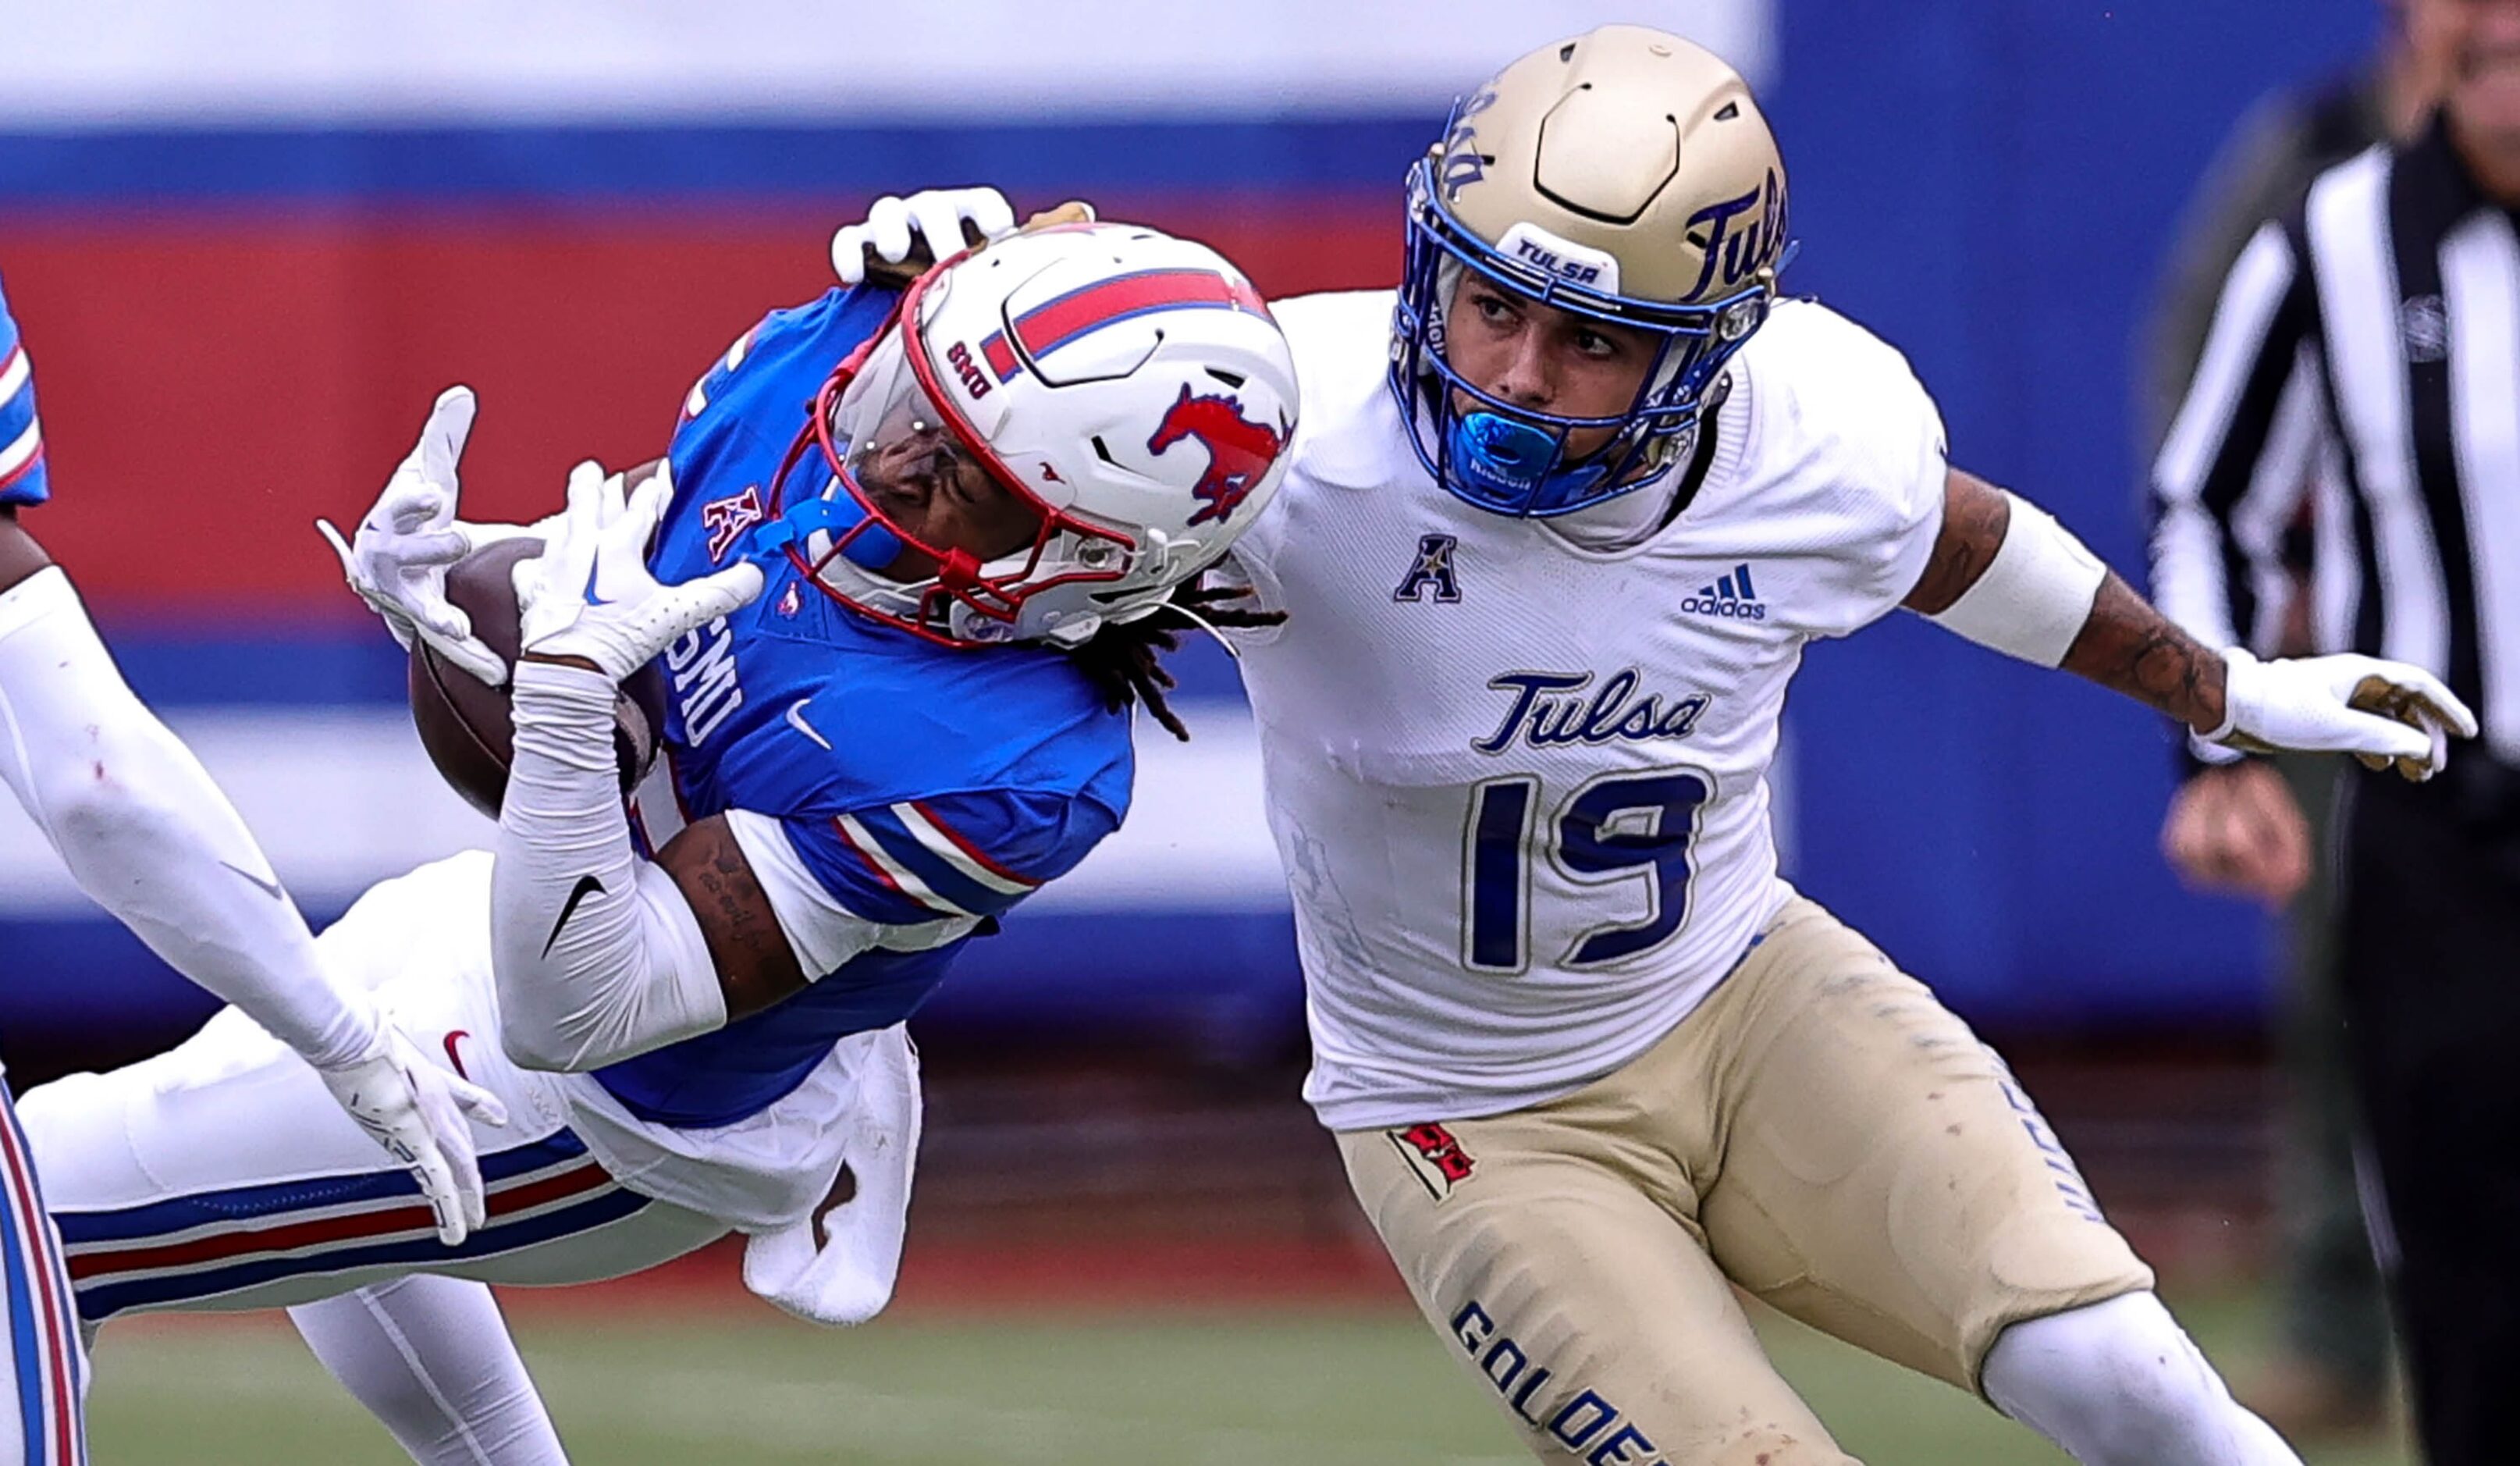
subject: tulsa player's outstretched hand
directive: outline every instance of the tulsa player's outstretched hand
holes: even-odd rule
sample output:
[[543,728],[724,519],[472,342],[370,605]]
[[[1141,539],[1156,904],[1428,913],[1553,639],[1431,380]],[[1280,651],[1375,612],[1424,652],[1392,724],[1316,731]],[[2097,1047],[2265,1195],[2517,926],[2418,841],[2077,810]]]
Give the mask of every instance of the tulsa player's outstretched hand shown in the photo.
[[417,444],[399,465],[348,542],[330,522],[318,519],[317,527],[339,557],[348,585],[382,618],[406,651],[417,636],[466,672],[494,687],[506,682],[509,670],[487,645],[474,635],[467,614],[450,603],[444,591],[448,568],[481,545],[526,532],[521,527],[469,524],[456,519],[459,461],[476,411],[472,389],[459,385],[440,393]]
[[494,1094],[428,1063],[385,1015],[378,1015],[375,1037],[365,1052],[345,1064],[315,1066],[337,1102],[392,1157],[412,1170],[432,1212],[438,1238],[446,1247],[458,1246],[486,1219],[483,1185],[466,1118],[498,1127],[509,1122],[505,1106]]
[[2473,738],[2479,729],[2472,711],[2433,675],[2417,667],[2355,654],[2261,662],[2241,648],[2226,649],[2226,718],[2222,727],[2202,736],[2205,741],[2253,752],[2286,750],[2349,752],[2374,770],[2394,763],[2403,777],[2421,782],[2439,770],[2447,756],[2447,737]]
[[904,198],[889,196],[876,200],[864,221],[839,228],[832,242],[832,261],[839,281],[851,287],[873,279],[879,285],[905,286],[940,259],[971,244],[992,242],[1015,231],[1012,206],[997,189],[981,186],[959,189],[925,190]]
[[758,595],[764,582],[760,568],[747,562],[676,585],[659,584],[646,567],[647,550],[671,495],[670,470],[664,465],[634,492],[625,493],[623,480],[588,460],[571,470],[564,517],[539,558],[519,562],[516,572],[523,654],[541,660],[585,662],[616,683],[648,663],[682,633],[736,611]]
[[867,284],[904,289],[940,259],[969,246],[976,249],[1013,235],[1064,224],[1092,223],[1097,218],[1091,204],[1072,200],[1031,215],[1017,228],[1006,198],[994,188],[974,188],[922,191],[904,199],[886,196],[871,206],[867,220],[840,228],[833,236],[831,253],[835,275],[844,286]]

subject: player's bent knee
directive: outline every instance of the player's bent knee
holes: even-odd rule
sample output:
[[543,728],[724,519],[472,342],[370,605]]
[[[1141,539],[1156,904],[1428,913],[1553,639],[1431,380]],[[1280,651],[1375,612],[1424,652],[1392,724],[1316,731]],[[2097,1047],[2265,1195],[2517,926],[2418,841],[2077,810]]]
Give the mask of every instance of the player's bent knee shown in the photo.
[[2289,1463],[2296,1459],[2272,1433],[2233,1400],[2224,1383],[2157,1298],[2147,1290],[2008,1326],[1989,1351],[1981,1375],[1986,1395],[2002,1412],[2040,1432],[2087,1466],[2147,1466],[2163,1461]]
[[17,1101],[17,1116],[27,1140],[33,1165],[52,1208],[74,1206],[95,1159],[129,1153],[121,1100],[112,1082],[103,1075],[81,1072],[34,1087]]

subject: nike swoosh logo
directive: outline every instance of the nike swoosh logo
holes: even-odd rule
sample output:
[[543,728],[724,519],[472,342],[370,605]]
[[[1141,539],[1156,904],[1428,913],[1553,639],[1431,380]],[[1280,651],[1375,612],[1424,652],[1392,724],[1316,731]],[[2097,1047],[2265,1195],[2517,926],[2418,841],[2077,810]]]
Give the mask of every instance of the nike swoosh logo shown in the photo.
[[287,900],[283,887],[275,881],[268,881],[229,862],[221,861],[221,865],[262,891],[276,900]]
[[583,597],[586,604],[590,606],[602,606],[611,604],[597,595],[595,587],[599,567],[590,565],[590,571]]
[[443,1039],[443,1048],[452,1066],[460,1077],[470,1081],[470,1076],[462,1059],[458,1047],[458,1040],[470,1036],[469,1031],[460,1030],[447,1032]]
[[786,719],[789,725],[827,751],[832,751],[832,745],[804,719],[803,710],[812,698],[797,699],[787,710]]
[[558,937],[581,901],[590,894],[602,894],[607,890],[596,876],[589,874],[580,877],[566,898],[542,950],[542,955],[548,956]]

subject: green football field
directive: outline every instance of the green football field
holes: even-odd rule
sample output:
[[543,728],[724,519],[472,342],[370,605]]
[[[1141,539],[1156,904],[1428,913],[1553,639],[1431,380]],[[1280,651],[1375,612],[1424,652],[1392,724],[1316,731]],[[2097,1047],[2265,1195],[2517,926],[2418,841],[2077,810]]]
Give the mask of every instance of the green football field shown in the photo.
[[[967,1463],[1163,1463],[1174,1466],[1510,1466],[1527,1461],[1484,1392],[1411,1315],[1375,1310],[1093,1319],[1037,1313],[995,1319],[961,1313],[890,1319],[852,1333],[790,1324],[764,1308],[755,1313],[708,1309],[681,1325],[658,1311],[529,1310],[516,1329],[576,1460],[591,1466],[848,1462],[963,1466]],[[279,1323],[188,1321],[118,1325],[100,1345],[92,1402],[93,1455],[104,1466],[396,1462],[403,1458]],[[1848,1448],[1875,1466],[2062,1462],[2064,1458],[1967,1397],[1772,1319],[1770,1347]],[[2181,1314],[2227,1370],[2240,1374],[2258,1346],[2256,1310],[2245,1298],[2180,1304]],[[2379,1444],[2309,1450],[2311,1466],[2404,1466],[2405,1452]]]

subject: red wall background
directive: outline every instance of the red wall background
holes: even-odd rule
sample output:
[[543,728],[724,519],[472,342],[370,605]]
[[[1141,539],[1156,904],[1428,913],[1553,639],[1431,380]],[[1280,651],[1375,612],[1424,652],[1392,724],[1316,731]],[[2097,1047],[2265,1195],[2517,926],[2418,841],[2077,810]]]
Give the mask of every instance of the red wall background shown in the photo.
[[[57,500],[27,522],[101,605],[128,617],[215,606],[223,619],[354,615],[311,520],[355,520],[413,438],[436,391],[458,380],[478,389],[482,410],[466,459],[464,514],[474,519],[530,519],[554,508],[568,465],[586,455],[623,466],[661,452],[686,388],[737,335],[771,309],[808,299],[832,284],[825,252],[832,224],[858,216],[863,201],[820,210],[710,208],[698,222],[637,210],[215,212],[23,215],[0,225],[0,261],[34,362]],[[1387,196],[1293,201],[1284,197],[1164,201],[1104,209],[1198,236],[1238,260],[1271,296],[1391,283],[1400,257],[1396,210]]]

